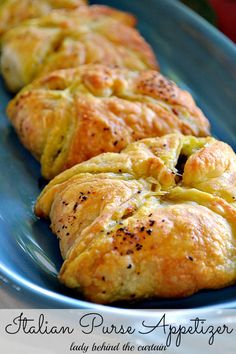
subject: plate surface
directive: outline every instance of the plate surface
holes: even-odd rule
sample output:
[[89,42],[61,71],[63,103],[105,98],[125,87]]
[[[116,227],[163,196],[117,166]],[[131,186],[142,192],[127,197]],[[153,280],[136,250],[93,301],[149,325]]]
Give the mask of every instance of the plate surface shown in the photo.
[[[73,293],[61,286],[56,279],[62,262],[57,241],[50,231],[47,223],[37,220],[33,214],[33,204],[40,191],[38,184],[40,173],[39,165],[21,145],[5,116],[5,108],[11,96],[0,81],[0,233],[0,281],[5,287],[12,286],[17,290],[17,297],[22,299],[30,305],[34,301],[37,307],[61,308],[62,307],[95,308],[99,309],[99,306],[75,298]],[[235,103],[236,81],[236,50],[234,44],[199,17],[176,1],[167,0],[131,1],[124,0],[99,2],[130,11],[135,13],[139,21],[139,28],[144,37],[151,43],[158,57],[163,73],[175,81],[182,87],[190,91],[211,122],[213,135],[229,143],[235,148],[236,138]],[[130,308],[169,308],[220,307],[236,307],[236,286],[214,291],[204,291],[188,298],[177,300],[163,300],[159,299],[127,304],[118,304],[117,307]],[[106,307],[110,312],[112,307]]]

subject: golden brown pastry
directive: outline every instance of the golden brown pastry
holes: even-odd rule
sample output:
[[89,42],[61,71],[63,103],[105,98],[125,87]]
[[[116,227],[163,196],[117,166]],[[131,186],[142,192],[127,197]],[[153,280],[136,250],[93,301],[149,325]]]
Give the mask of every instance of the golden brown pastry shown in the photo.
[[22,142],[41,163],[43,176],[49,180],[63,170],[103,152],[118,152],[132,142],[146,137],[159,136],[172,132],[180,131],[185,134],[192,134],[198,136],[205,136],[209,134],[209,123],[200,110],[195,104],[190,94],[180,89],[174,84],[155,71],[147,71],[139,72],[116,68],[107,68],[101,65],[89,65],[76,69],[54,72],[36,81],[21,92],[10,103],[8,109],[8,115]]
[[97,156],[64,172],[51,181],[41,194],[35,208],[37,216],[50,218],[52,230],[60,240],[61,251],[65,261],[60,272],[60,280],[67,286],[83,293],[87,299],[100,303],[109,303],[114,301],[158,297],[181,297],[190,295],[202,289],[214,289],[224,287],[236,281],[236,202],[236,156],[232,149],[226,144],[211,137],[199,138],[177,134],[172,134],[157,138],[149,138],[131,144],[121,153],[108,153]]
[[135,18],[131,15],[105,6],[83,6],[72,12],[66,13],[64,11],[56,10],[52,11],[49,15],[28,21],[12,29],[5,34],[2,39],[2,50],[1,63],[2,73],[8,87],[12,91],[16,91],[30,82],[37,76],[59,69],[72,68],[80,66],[81,64],[96,63],[110,64],[137,70],[141,70],[149,68],[156,69],[158,68],[154,53],[150,47],[141,36],[137,30],[131,27],[135,24]]
[[85,0],[0,0],[0,36],[8,30],[18,24],[25,20],[42,16],[50,13],[52,9],[60,9],[73,10],[82,5],[84,5],[88,2]]

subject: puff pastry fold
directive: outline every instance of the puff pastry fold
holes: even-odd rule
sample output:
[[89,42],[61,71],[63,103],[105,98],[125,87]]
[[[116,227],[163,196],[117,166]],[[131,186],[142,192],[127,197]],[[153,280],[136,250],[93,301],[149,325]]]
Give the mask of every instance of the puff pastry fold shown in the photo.
[[67,12],[54,10],[48,15],[35,19],[27,21],[15,27],[7,32],[2,39],[2,50],[1,63],[2,73],[8,87],[12,91],[16,91],[32,81],[37,76],[51,72],[57,69],[74,68],[82,64],[97,63],[102,63],[106,65],[116,65],[137,70],[141,70],[149,68],[153,69],[157,69],[158,65],[153,51],[136,29],[133,28],[136,21],[132,15],[104,6],[95,5],[90,7],[84,6],[80,7],[72,12]]
[[88,2],[85,0],[0,0],[0,36],[6,32],[6,31],[20,23],[28,19],[35,18],[45,15],[50,13],[52,9],[58,9],[73,10],[82,5],[84,5]]
[[60,280],[67,286],[83,293],[89,300],[100,303],[108,303],[120,300],[140,299],[154,297],[180,297],[192,294],[202,289],[214,289],[223,287],[234,283],[236,278],[236,250],[235,246],[236,206],[236,157],[232,149],[226,144],[211,137],[199,138],[177,134],[172,134],[157,138],[149,138],[131,144],[120,153],[105,153],[75,166],[59,175],[44,189],[35,206],[36,216],[50,218],[52,230],[59,239],[62,254],[65,260],[60,273]]
[[7,110],[8,115],[20,138],[23,143],[41,163],[43,176],[49,180],[63,170],[99,154],[105,152],[119,152],[131,142],[147,137],[159,136],[177,131],[198,136],[205,136],[209,134],[209,123],[201,111],[196,105],[190,94],[180,89],[172,82],[168,80],[156,71],[149,70],[140,72],[117,68],[110,68],[100,65],[89,65],[74,69],[54,72],[34,82],[17,95],[10,103]]

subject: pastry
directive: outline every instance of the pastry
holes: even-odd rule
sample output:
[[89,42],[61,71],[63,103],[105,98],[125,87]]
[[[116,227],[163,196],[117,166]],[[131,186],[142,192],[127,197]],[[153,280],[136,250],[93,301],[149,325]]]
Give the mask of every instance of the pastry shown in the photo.
[[216,289],[235,283],[236,275],[236,245],[235,241],[236,213],[236,156],[232,149],[226,144],[211,137],[203,138],[182,135],[177,133],[164,136],[160,138],[149,138],[131,144],[120,153],[107,153],[99,155],[64,172],[51,181],[41,194],[35,206],[36,216],[50,218],[52,230],[60,240],[61,253],[65,261],[59,275],[60,281],[68,287],[80,292],[89,300],[99,303],[110,303],[115,301],[162,297],[170,298],[188,296],[202,289]]
[[42,167],[42,175],[49,180],[63,170],[103,152],[119,152],[131,142],[147,137],[160,136],[172,132],[180,131],[185,134],[200,136],[209,135],[209,123],[200,110],[195,104],[190,94],[180,89],[173,83],[156,71],[149,70],[140,72],[117,68],[109,68],[98,64],[94,65],[82,66],[76,69],[69,69],[51,73],[35,81],[16,96],[9,104],[7,113],[22,142],[40,162]]
[[9,89],[14,92],[31,82],[36,77],[53,71],[57,69],[74,68],[82,64],[97,63],[102,63],[105,65],[116,65],[137,70],[141,70],[149,68],[154,69],[158,68],[154,53],[151,48],[141,36],[137,30],[132,27],[135,23],[135,19],[132,15],[104,6],[83,6],[72,12],[66,13],[64,11],[56,10],[52,11],[49,15],[28,21],[8,31],[2,38],[2,49],[1,64],[2,74]]
[[0,0],[0,36],[4,34],[8,30],[21,22],[25,20],[42,16],[50,13],[52,9],[62,9],[73,10],[82,5],[84,5],[88,2],[85,0]]

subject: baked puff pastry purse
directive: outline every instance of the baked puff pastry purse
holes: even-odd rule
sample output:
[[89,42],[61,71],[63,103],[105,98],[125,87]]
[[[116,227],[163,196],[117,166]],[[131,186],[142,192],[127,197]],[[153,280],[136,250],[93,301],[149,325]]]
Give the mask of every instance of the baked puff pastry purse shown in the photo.
[[96,63],[102,63],[105,65],[115,65],[135,70],[154,69],[158,69],[158,65],[154,54],[150,46],[133,26],[137,23],[135,17],[124,12],[104,6],[82,6],[72,12],[56,10],[45,16],[27,21],[11,29],[2,37],[1,50],[1,71],[9,90],[15,92],[31,82],[34,78],[58,69],[75,68],[83,64]]
[[59,175],[48,184],[39,197],[35,207],[36,216],[51,219],[51,229],[58,237],[64,262],[59,275],[60,280],[68,287],[76,290],[90,300],[99,303],[110,303],[115,301],[159,297],[181,297],[190,295],[202,289],[217,289],[234,283],[236,278],[236,245],[235,241],[236,213],[236,156],[232,149],[226,144],[211,137],[199,138],[177,134],[172,134],[157,138],[149,138],[131,144],[120,153],[105,153],[75,166]]
[[159,136],[176,131],[197,136],[204,136],[209,135],[209,123],[201,111],[196,105],[190,94],[180,89],[172,82],[165,78],[157,71],[147,70],[140,72],[117,68],[110,68],[100,65],[90,65],[77,68],[54,72],[34,82],[19,93],[10,103],[7,110],[9,118],[16,130],[22,142],[41,163],[42,175],[49,180],[62,171],[76,164],[84,161],[103,152],[119,152],[133,141],[148,137]]
[[62,9],[70,11],[75,9],[82,5],[86,5],[88,1],[84,0],[0,0],[0,37],[8,30],[13,27],[22,22],[28,19],[36,18],[50,13],[54,9]]

